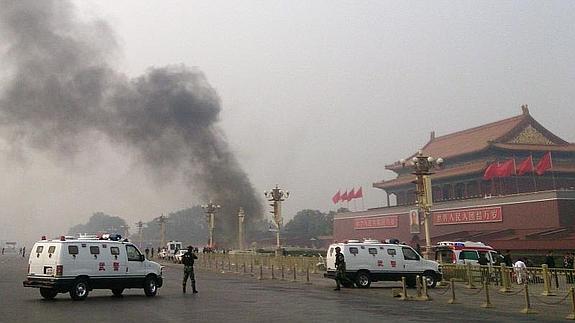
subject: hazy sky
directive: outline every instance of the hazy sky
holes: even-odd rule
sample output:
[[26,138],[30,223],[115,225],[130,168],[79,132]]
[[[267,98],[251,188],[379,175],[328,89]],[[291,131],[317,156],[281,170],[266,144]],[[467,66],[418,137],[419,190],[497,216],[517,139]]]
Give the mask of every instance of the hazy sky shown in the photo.
[[[366,207],[383,206],[384,194],[371,187],[371,183],[394,175],[384,170],[384,165],[411,154],[427,142],[431,129],[440,135],[521,114],[520,104],[528,104],[532,115],[547,128],[567,141],[574,142],[575,98],[575,1],[179,1],[77,1],[83,19],[101,18],[107,21],[116,33],[122,55],[116,58],[117,68],[131,76],[138,76],[149,68],[181,63],[200,68],[218,92],[222,102],[221,126],[239,160],[257,190],[262,192],[278,184],[293,194],[284,205],[284,216],[289,217],[303,208],[326,210],[336,209],[329,199],[337,190],[363,186]],[[45,231],[56,234],[100,211],[124,217],[132,224],[140,219],[145,220],[201,202],[181,182],[158,187],[137,168],[129,155],[103,141],[99,147],[86,147],[74,162],[60,161],[30,151],[25,161],[2,160],[0,237],[25,233],[29,236]]]

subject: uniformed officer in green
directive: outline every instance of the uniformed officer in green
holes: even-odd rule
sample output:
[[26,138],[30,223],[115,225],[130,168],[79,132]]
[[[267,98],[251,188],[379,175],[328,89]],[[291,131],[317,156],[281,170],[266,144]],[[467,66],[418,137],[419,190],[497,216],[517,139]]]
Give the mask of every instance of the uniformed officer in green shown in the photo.
[[346,275],[346,267],[344,255],[341,252],[341,248],[336,246],[335,251],[336,251],[335,260],[336,272],[336,276],[335,280],[337,285],[335,289],[333,290],[340,290],[340,284],[344,284],[343,283],[348,281],[348,279]]
[[182,257],[182,262],[184,265],[183,291],[183,293],[186,293],[186,285],[188,278],[190,279],[193,291],[193,293],[199,293],[196,289],[194,270],[194,260],[198,258],[193,252],[193,247],[188,245],[187,251]]

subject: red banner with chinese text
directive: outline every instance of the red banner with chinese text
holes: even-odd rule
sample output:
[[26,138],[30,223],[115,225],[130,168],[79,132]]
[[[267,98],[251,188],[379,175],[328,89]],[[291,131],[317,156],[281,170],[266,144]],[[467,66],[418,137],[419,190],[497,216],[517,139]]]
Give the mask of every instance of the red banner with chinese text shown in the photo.
[[385,228],[398,228],[398,218],[397,214],[392,216],[381,216],[365,218],[355,219],[354,222],[354,229],[358,230],[361,229]]
[[452,210],[448,211],[432,212],[432,221],[434,225],[466,224],[473,223],[479,223],[502,222],[502,212],[501,207],[492,207],[490,208],[477,208],[461,210]]

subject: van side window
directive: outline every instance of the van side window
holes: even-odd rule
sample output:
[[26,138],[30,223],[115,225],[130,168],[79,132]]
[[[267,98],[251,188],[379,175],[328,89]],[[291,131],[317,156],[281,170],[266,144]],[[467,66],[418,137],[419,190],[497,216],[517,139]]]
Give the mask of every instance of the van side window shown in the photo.
[[98,246],[90,246],[90,253],[93,255],[98,255],[100,253],[99,248]]
[[69,245],[68,248],[68,253],[71,255],[77,255],[79,252],[78,246],[74,245]]
[[374,255],[376,255],[378,252],[377,248],[369,248],[368,250],[369,254]]
[[36,251],[36,253],[42,253],[43,249],[43,246],[37,246]]
[[396,250],[392,248],[388,249],[387,248],[387,253],[388,255],[395,256],[396,254]]
[[476,251],[469,251],[471,250],[465,251],[465,250],[460,252],[459,259],[462,260],[466,259],[469,260],[477,260],[479,259],[478,254]]
[[357,247],[349,247],[349,252],[354,255],[357,255],[359,251]]
[[51,254],[53,254],[55,251],[56,247],[54,246],[50,246],[48,249],[48,253]]
[[110,251],[112,255],[119,255],[120,253],[119,247],[110,247]]
[[404,257],[405,260],[420,260],[420,258],[418,254],[412,249],[407,247],[403,247],[402,250]]
[[134,246],[130,245],[126,245],[127,256],[129,261],[140,261],[140,254],[138,250]]

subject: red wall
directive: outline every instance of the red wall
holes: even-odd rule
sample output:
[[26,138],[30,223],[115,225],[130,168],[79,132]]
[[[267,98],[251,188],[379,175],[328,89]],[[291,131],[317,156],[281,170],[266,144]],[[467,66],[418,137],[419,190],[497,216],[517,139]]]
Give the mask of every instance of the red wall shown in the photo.
[[[444,240],[439,236],[466,231],[496,231],[508,229],[526,230],[524,229],[543,230],[568,225],[573,227],[573,214],[575,210],[575,201],[554,199],[550,200],[497,205],[494,207],[501,207],[502,217],[502,222],[437,225],[430,224],[430,232],[434,244],[438,241],[434,237]],[[386,212],[379,211],[374,214],[398,214],[398,228],[354,229],[354,220],[361,217],[349,218],[335,218],[334,223],[334,240],[339,241],[354,239],[371,238],[381,240],[395,238],[408,243],[412,242],[415,235],[419,239],[421,246],[425,240],[424,227],[421,225],[419,234],[411,234],[408,213],[395,213],[391,209]],[[340,217],[353,216],[353,212]],[[493,206],[483,206],[488,208]]]

